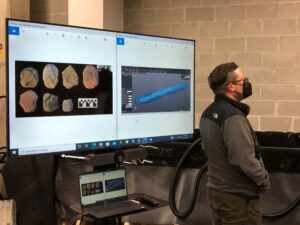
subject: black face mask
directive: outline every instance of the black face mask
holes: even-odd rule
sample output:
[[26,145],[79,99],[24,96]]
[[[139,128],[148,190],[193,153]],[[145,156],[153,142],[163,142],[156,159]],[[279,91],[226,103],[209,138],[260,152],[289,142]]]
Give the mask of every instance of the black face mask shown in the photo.
[[243,87],[243,99],[244,99],[252,95],[252,85],[248,80],[244,80]]

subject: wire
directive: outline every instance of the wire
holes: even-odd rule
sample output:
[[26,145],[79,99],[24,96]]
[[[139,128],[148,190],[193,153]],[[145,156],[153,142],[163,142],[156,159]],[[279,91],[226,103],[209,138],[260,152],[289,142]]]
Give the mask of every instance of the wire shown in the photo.
[[159,150],[159,147],[154,146],[150,145],[139,145],[139,147],[147,149],[152,149]]
[[0,96],[0,99],[5,98],[7,97],[5,96]]
[[122,225],[122,216],[119,216],[117,217],[116,218],[117,225]]
[[266,219],[278,219],[286,215],[294,209],[300,202],[300,196],[298,196],[289,206],[284,209],[277,212],[267,214],[263,214],[262,217]]
[[[5,163],[5,159],[7,154],[6,152],[0,152],[0,157],[1,155],[0,160],[0,164]],[[6,146],[2,146],[1,145],[0,150],[7,149],[7,147]],[[1,174],[1,169],[0,172]]]
[[[285,208],[276,212],[266,214],[262,213],[262,217],[265,219],[275,220],[287,215],[289,213],[300,203],[300,194],[296,199]],[[283,152],[294,153],[298,153],[300,152],[300,148],[288,147],[284,147],[266,146],[259,146],[260,150],[263,152]]]
[[206,172],[207,170],[207,163],[206,163],[200,168],[199,169],[198,173],[197,173],[193,188],[192,197],[192,201],[191,203],[184,212],[179,212],[179,211],[176,206],[175,199],[176,190],[179,179],[179,174],[181,170],[182,165],[185,160],[194,149],[197,144],[201,142],[201,138],[199,138],[189,147],[180,160],[176,168],[174,178],[171,184],[169,192],[169,201],[170,207],[172,211],[177,217],[181,218],[185,218],[189,216],[193,210],[197,199],[199,185],[202,177]]
[[81,160],[85,160],[85,157],[83,156],[78,156],[72,155],[62,154],[61,157],[64,158],[74,159]]
[[[172,181],[169,193],[169,199],[170,207],[172,211],[176,216],[180,218],[184,218],[188,217],[194,208],[197,197],[199,184],[201,179],[203,175],[207,170],[207,163],[204,164],[199,170],[196,177],[192,194],[192,201],[190,205],[186,211],[182,213],[178,211],[176,207],[175,198],[176,189],[178,182],[179,177],[179,173],[183,163],[187,157],[197,144],[201,142],[201,138],[199,138],[191,145],[180,160],[176,168],[173,183]],[[287,215],[289,213],[300,204],[300,194],[294,201],[285,208],[279,211],[271,213],[266,214],[262,213],[262,216],[264,219],[275,220]]]
[[0,164],[5,163],[5,161],[4,160],[7,154],[6,152],[0,152],[0,155],[2,155],[0,159]]
[[77,223],[76,222],[79,218],[80,220],[80,224],[82,219],[85,215],[88,215],[88,213],[79,213],[77,214],[69,221],[68,225],[72,225]]

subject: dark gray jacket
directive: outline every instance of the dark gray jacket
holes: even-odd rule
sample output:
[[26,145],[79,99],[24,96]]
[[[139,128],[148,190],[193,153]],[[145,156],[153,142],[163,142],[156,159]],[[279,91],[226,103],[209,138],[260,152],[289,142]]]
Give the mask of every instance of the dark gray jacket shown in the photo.
[[224,192],[254,196],[269,188],[269,177],[258,152],[258,144],[256,136],[246,116],[248,115],[250,109],[248,105],[237,101],[233,101],[224,95],[217,94],[214,101],[203,113],[200,122],[200,134],[202,138],[202,146],[208,157],[208,181],[207,186]]

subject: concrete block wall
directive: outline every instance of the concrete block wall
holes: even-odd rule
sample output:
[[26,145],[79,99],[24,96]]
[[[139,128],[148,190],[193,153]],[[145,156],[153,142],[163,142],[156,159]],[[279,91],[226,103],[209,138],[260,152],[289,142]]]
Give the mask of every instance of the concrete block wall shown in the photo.
[[[0,0],[0,43],[2,47],[0,54],[0,96],[6,96],[6,44],[5,40],[6,28],[6,18],[12,18],[28,20],[29,18],[29,0]],[[0,146],[7,146],[6,141],[6,98],[1,98],[0,101]],[[0,191],[1,189],[1,183],[0,185]]]
[[[9,16],[9,12],[10,12],[9,8],[9,4],[7,0],[0,0],[0,2],[2,6],[0,9],[0,42],[1,46],[0,53],[0,96],[5,96],[6,94],[6,85],[5,54],[6,54],[5,49],[6,48],[5,41],[5,18]],[[0,99],[0,147],[2,146],[6,146],[6,102],[5,98],[1,98],[3,99]]]
[[34,21],[43,22],[62,24],[68,24],[68,0],[30,0],[30,20]]
[[196,39],[196,96],[195,111],[196,115],[195,126],[198,127],[199,119],[203,110],[213,100],[213,95],[207,85],[207,77],[212,69],[217,65],[224,62],[235,61],[249,78],[253,85],[254,93],[252,97],[248,98],[245,102],[251,106],[251,112],[249,118],[255,130],[266,131],[283,131],[300,132],[300,0],[164,0],[124,0],[124,30],[130,32]]

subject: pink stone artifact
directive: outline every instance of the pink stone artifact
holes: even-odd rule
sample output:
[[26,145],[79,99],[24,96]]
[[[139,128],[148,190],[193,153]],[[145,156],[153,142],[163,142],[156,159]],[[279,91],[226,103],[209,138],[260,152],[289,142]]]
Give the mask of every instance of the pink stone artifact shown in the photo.
[[83,73],[83,85],[88,89],[92,89],[99,85],[99,78],[97,69],[94,66],[88,65],[84,68]]
[[24,112],[29,113],[34,112],[36,109],[37,102],[38,98],[38,96],[34,91],[30,90],[28,90],[21,94],[20,97],[19,103],[22,108],[23,108]]

